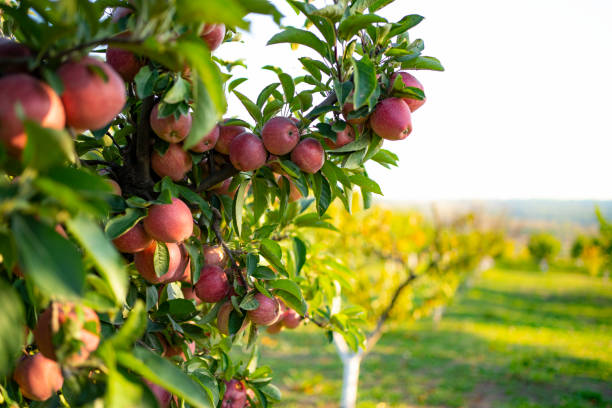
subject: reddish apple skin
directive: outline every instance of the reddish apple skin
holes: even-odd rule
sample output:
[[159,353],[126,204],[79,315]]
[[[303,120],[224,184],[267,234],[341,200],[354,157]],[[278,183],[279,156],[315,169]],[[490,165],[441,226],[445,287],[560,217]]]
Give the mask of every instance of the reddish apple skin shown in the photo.
[[192,123],[192,118],[191,114],[181,115],[177,120],[173,114],[162,118],[159,117],[159,103],[153,107],[150,116],[150,123],[151,127],[157,136],[170,143],[178,143],[184,140],[188,135],[191,129]]
[[221,408],[243,408],[246,406],[247,400],[246,386],[243,382],[235,379],[233,379],[228,382],[225,382],[226,386],[226,390],[221,404]]
[[28,72],[28,66],[27,62],[9,62],[8,59],[17,59],[31,57],[32,54],[28,47],[22,44],[6,38],[0,38],[0,58],[7,59],[6,61],[0,69],[4,74],[8,74],[24,72]]
[[138,223],[128,231],[112,241],[115,247],[122,253],[131,253],[133,254],[144,250],[153,243],[153,240],[145,231],[141,223]]
[[181,145],[175,143],[171,143],[166,151],[164,155],[160,155],[157,151],[153,151],[151,155],[151,166],[155,173],[160,177],[168,176],[175,182],[183,180],[185,176],[192,168],[193,164],[190,154],[182,149]]
[[279,163],[280,158],[278,156],[274,155],[269,155],[268,160],[266,165],[274,172],[280,175],[285,175],[288,174],[284,171]]
[[227,261],[227,255],[221,245],[208,246],[210,245],[203,245],[203,252],[204,260],[205,265],[216,266],[222,268],[226,265]]
[[343,106],[342,111],[343,115],[346,121],[350,124],[355,125],[359,125],[364,123],[367,121],[367,117],[362,117],[350,119],[348,119],[348,115],[355,110],[354,107],[353,103],[349,102],[348,102]]
[[229,154],[230,160],[236,169],[243,171],[253,171],[265,165],[267,158],[267,153],[263,143],[257,136],[252,133],[246,132],[235,137],[230,144]]
[[276,298],[272,299],[261,293],[257,293],[254,298],[259,302],[259,306],[257,309],[248,311],[247,314],[250,320],[257,325],[266,326],[270,325],[276,322],[280,315],[280,304]]
[[[96,350],[99,344],[100,336],[100,322],[98,316],[91,308],[84,306],[80,307],[83,314],[84,321],[80,321],[74,304],[70,303],[56,304],[57,312],[57,327],[63,327],[69,320],[75,322],[78,328],[75,338],[82,342],[81,348],[77,352],[66,357],[65,363],[72,365],[80,364],[89,358],[90,353]],[[55,334],[52,329],[56,324],[52,322],[53,314],[53,306],[50,306],[40,314],[36,327],[33,331],[34,338],[40,351],[45,357],[57,361],[57,357],[52,339]],[[85,328],[85,324],[93,323],[95,327],[95,334]]]
[[198,153],[203,153],[210,150],[214,148],[219,138],[220,132],[219,126],[217,125],[205,136],[195,145],[190,148],[191,151]]
[[50,398],[58,391],[62,388],[64,379],[59,364],[56,362],[43,356],[40,352],[33,355],[26,355],[22,356],[13,374],[13,378],[18,384],[22,394],[28,399],[36,401],[44,401]]
[[118,48],[108,46],[106,53],[106,62],[127,82],[131,82],[139,71],[143,64],[139,58],[132,52]]
[[147,380],[143,378],[143,381],[148,387],[151,391],[155,397],[160,407],[161,408],[168,408],[170,404],[172,397],[171,393],[166,390],[162,387]]
[[219,128],[220,131],[218,140],[215,146],[215,150],[223,154],[229,154],[229,148],[232,141],[235,137],[242,133],[246,132],[245,128],[241,126],[236,126],[232,125],[230,126],[226,126],[220,125]]
[[111,186],[113,193],[114,194],[120,196],[122,195],[122,190],[120,186],[115,180],[111,179],[106,179],[107,183]]
[[297,328],[300,324],[302,319],[300,315],[294,310],[290,309],[287,309],[284,313],[282,318],[282,322],[283,326],[289,329],[293,329]]
[[[231,302],[227,301],[220,308],[217,315],[217,327],[221,333],[227,336],[229,335],[229,318],[231,313],[233,309]],[[244,319],[241,327],[238,332],[243,331],[247,324],[247,319]]]
[[200,299],[196,295],[194,287],[190,285],[185,285],[181,287],[181,290],[185,299],[192,300],[196,301],[195,302],[197,306],[198,305],[202,303]]
[[198,281],[195,285],[195,291],[198,298],[207,303],[214,303],[220,301],[229,293],[230,285],[224,270],[218,266],[208,265],[201,268],[200,277]]
[[144,220],[144,227],[147,233],[153,238],[159,241],[172,243],[181,242],[190,237],[193,232],[193,220],[191,212],[188,206],[182,201],[176,198],[172,198],[172,204],[156,204],[150,207],[148,215]]
[[142,277],[148,282],[153,284],[166,283],[172,282],[178,280],[177,275],[177,269],[181,266],[182,256],[180,249],[176,243],[166,243],[169,254],[169,263],[168,272],[159,277],[156,275],[154,265],[154,255],[157,244],[154,240],[151,245],[144,250],[135,254],[134,257],[134,263],[136,268]]
[[271,325],[266,328],[266,332],[273,335],[277,334],[281,332],[284,326],[282,321],[277,321],[277,322]]
[[292,119],[284,117],[275,117],[268,120],[262,129],[262,138],[265,148],[272,154],[281,156],[291,152],[295,147],[299,141],[300,135],[299,130]]
[[[424,91],[423,85],[419,82],[417,78],[407,72],[401,71],[393,73],[390,79],[391,87],[394,83],[397,75],[401,75],[403,82],[405,86],[417,88]],[[420,100],[409,98],[402,98],[412,112],[416,111],[418,109],[426,102],[426,98],[422,100]]]
[[230,187],[232,180],[233,179],[229,178],[220,183],[220,185],[216,188],[212,190],[217,194],[222,195],[226,195],[232,198],[234,198],[237,190],[237,187],[234,189],[230,191]]
[[305,138],[294,149],[291,154],[291,160],[303,171],[307,173],[313,174],[319,171],[323,166],[325,159],[325,154],[322,146],[320,142],[313,138]]
[[376,106],[375,110],[370,119],[370,125],[373,131],[379,136],[387,140],[404,140],[412,131],[411,113],[407,104],[401,98],[388,98],[383,100]]
[[[122,111],[126,101],[126,93],[124,81],[111,66],[94,58],[86,57],[77,62],[69,61],[60,66],[57,73],[62,81],[64,88],[61,98],[66,112],[66,121],[69,126],[79,130],[90,129],[94,130],[99,129],[106,125]],[[102,70],[106,76],[106,80],[89,67],[95,66]]]
[[26,117],[45,127],[56,129],[63,129],[65,125],[65,111],[59,96],[46,84],[27,74],[13,74],[0,78],[0,140],[12,155],[20,155],[25,147],[27,139],[23,124],[17,115],[16,108],[17,104],[21,105]]
[[216,50],[223,42],[225,35],[226,28],[224,24],[215,24],[207,33],[202,35],[201,37],[206,43],[209,49],[212,51]]
[[133,11],[132,9],[124,7],[118,7],[114,9],[112,14],[111,21],[116,23],[117,22],[122,18],[132,13]]
[[[292,202],[296,201],[302,198],[302,194],[293,181],[289,179],[290,190],[289,197],[289,201]],[[278,179],[278,185],[282,188],[284,184],[287,180],[287,178],[280,176]]]
[[336,133],[337,137],[335,142],[330,139],[325,140],[326,145],[331,149],[337,149],[355,140],[355,134],[352,125],[347,124],[344,130]]

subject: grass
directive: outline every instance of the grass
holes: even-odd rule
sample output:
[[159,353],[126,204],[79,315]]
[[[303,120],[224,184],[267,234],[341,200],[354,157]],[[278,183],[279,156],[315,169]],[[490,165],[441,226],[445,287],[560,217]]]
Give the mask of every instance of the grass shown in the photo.
[[[577,273],[561,272],[540,273],[507,269],[496,269],[486,272],[449,307],[437,328],[428,320],[391,327],[373,351],[363,362],[360,380],[359,408],[453,407],[498,408],[573,407],[612,407],[612,283]],[[276,383],[283,392],[283,407],[338,407],[342,373],[341,364],[332,345],[328,345],[323,334],[310,327],[263,338],[262,360],[271,365],[275,373]]]

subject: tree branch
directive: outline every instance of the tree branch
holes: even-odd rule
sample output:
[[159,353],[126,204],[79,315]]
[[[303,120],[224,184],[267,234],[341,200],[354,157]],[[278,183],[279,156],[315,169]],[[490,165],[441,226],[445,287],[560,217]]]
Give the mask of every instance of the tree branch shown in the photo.
[[239,173],[239,172],[231,163],[227,163],[217,171],[211,174],[199,184],[196,190],[198,192],[202,192],[207,190],[219,183]]
[[[60,58],[75,52],[100,45],[111,45],[115,44],[117,45],[126,44],[141,45],[144,41],[140,39],[126,38],[124,37],[112,36],[80,44],[74,47],[60,52],[52,58]],[[42,59],[51,57],[48,52],[43,55]]]

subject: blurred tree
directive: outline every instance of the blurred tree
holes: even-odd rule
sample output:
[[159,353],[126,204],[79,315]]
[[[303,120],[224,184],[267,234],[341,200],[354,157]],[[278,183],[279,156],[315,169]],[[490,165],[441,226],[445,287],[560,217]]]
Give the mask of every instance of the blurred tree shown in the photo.
[[539,233],[531,234],[527,247],[531,256],[543,271],[547,270],[549,264],[559,252],[561,248],[561,244],[558,239],[549,233],[541,232]]

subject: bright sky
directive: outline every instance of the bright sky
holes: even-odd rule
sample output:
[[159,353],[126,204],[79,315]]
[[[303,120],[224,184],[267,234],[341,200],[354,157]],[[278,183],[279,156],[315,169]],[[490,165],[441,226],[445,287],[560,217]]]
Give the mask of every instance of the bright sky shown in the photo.
[[[379,182],[387,200],[403,200],[547,198],[558,199],[612,199],[612,12],[612,0],[517,0],[510,2],[479,0],[398,0],[379,14],[395,22],[407,14],[420,14],[427,18],[411,31],[412,37],[425,39],[425,54],[439,57],[447,70],[443,73],[420,71],[415,74],[424,85],[428,100],[413,116],[414,131],[405,141],[385,142],[385,147],[400,155],[400,168],[389,171],[375,164],[370,167],[370,176]],[[294,75],[303,75],[297,58],[305,54],[304,46],[292,53],[288,45],[264,46],[276,29],[269,19],[256,17],[253,21],[252,34],[244,34],[245,44],[224,44],[217,54],[224,59],[245,58],[249,70],[236,70],[237,76],[247,76],[251,79],[237,89],[254,99],[265,85],[276,80],[276,76],[260,67],[271,63]],[[273,0],[286,17],[283,24],[300,26],[302,20],[281,0]],[[230,99],[230,113],[246,115],[236,99]]]

